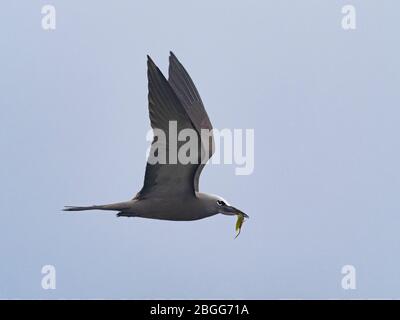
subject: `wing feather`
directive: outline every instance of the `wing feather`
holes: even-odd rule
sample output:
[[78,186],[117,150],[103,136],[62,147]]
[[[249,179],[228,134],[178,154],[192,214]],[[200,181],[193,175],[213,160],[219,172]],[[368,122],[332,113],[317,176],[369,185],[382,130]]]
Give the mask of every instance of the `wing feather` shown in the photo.
[[[138,193],[135,198],[158,197],[172,197],[195,196],[194,183],[193,183],[199,164],[193,164],[169,163],[169,121],[176,121],[178,132],[185,128],[195,129],[191,120],[181,102],[172,88],[159,69],[148,56],[148,91],[149,115],[152,128],[163,130],[166,135],[166,143],[165,154],[167,162],[163,164],[159,163],[154,164],[147,162],[143,188]],[[157,139],[155,135],[152,144],[150,154],[154,154]],[[184,142],[177,141],[178,150]],[[163,151],[157,149],[157,153]]]
[[214,140],[211,131],[213,128],[198,91],[188,73],[183,66],[172,52],[170,52],[169,63],[169,77],[168,81],[182,104],[198,133],[201,138],[201,130],[206,129],[210,131],[211,134],[207,142],[203,137],[201,141],[201,158],[202,160],[196,171],[194,179],[194,185],[195,191],[199,191],[199,178],[207,160],[211,158],[214,152]]

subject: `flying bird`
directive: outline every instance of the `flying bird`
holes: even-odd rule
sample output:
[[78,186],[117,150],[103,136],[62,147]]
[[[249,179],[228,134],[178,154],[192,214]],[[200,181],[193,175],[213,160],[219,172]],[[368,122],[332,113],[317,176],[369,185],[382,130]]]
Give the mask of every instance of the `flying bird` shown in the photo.
[[[102,205],[82,206],[66,206],[63,211],[105,210],[118,211],[117,216],[146,218],[179,221],[188,221],[206,218],[217,214],[221,214],[238,217],[236,228],[239,234],[244,218],[248,218],[247,214],[232,206],[220,196],[199,192],[199,179],[206,162],[214,153],[214,142],[212,134],[212,126],[199,94],[190,76],[174,54],[170,51],[169,64],[169,77],[168,81],[149,56],[147,62],[149,116],[153,133],[156,129],[164,131],[167,137],[169,136],[170,122],[175,120],[178,130],[190,129],[195,131],[200,141],[198,148],[197,162],[182,163],[178,161],[174,163],[151,163],[148,158],[145,172],[144,185],[134,198],[128,201]],[[157,137],[153,138],[149,158],[158,152],[157,147]],[[206,140],[201,134],[202,130],[209,130],[211,134]],[[166,156],[169,156],[171,141],[166,141]],[[178,148],[185,142],[176,141]]]

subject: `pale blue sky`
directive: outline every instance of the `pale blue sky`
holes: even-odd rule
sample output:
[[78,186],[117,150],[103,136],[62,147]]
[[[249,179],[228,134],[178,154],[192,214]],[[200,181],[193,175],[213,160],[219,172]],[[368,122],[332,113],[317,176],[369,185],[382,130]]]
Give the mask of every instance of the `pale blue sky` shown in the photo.
[[[232,298],[400,298],[400,209],[399,76],[400,72],[398,36],[400,3],[396,1],[310,1],[146,1],[141,4],[137,1],[14,1],[2,1],[0,13],[0,215],[0,298]],[[60,212],[62,205],[104,203],[128,199],[141,189],[145,165],[146,133],[149,128],[147,102],[146,54],[150,54],[163,71],[167,71],[168,51],[173,50],[193,76],[215,128],[255,128],[255,170],[252,176],[234,176],[234,166],[223,165],[206,168],[201,179],[201,190],[221,195],[250,215],[238,239],[233,241],[235,218],[220,216],[194,222],[174,222],[117,218],[111,214],[92,213],[68,214]],[[41,5],[54,4],[57,11],[57,30],[48,32],[41,30]],[[341,27],[341,6],[352,3],[357,8],[357,31],[344,31]],[[357,271],[357,290],[346,291],[341,288],[341,266],[353,264]],[[55,265],[57,272],[57,290],[41,289],[41,267],[47,264]]]

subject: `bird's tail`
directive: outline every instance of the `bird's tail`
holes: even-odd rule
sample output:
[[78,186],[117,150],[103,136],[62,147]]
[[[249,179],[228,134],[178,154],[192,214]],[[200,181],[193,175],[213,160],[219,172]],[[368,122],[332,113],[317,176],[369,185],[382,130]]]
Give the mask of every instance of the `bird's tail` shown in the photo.
[[97,210],[102,210],[119,211],[123,210],[128,209],[131,203],[132,202],[128,201],[126,202],[122,202],[110,204],[102,205],[82,206],[65,206],[63,210],[64,211],[76,211]]

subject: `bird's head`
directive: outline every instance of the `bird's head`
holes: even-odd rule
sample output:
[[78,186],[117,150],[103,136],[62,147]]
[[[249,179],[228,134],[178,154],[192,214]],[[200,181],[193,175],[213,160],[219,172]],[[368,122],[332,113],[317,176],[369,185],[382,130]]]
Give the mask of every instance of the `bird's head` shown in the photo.
[[231,215],[229,216],[235,215],[238,217],[236,225],[236,229],[237,233],[236,237],[240,234],[241,228],[245,218],[249,218],[249,216],[240,210],[230,205],[223,199],[219,197],[218,199],[215,199],[215,210],[220,213],[226,215]]
[[249,216],[240,210],[228,204],[225,200],[221,199],[217,199],[215,202],[215,206],[217,211],[222,214],[227,215],[235,215],[242,216],[245,218],[249,218]]

